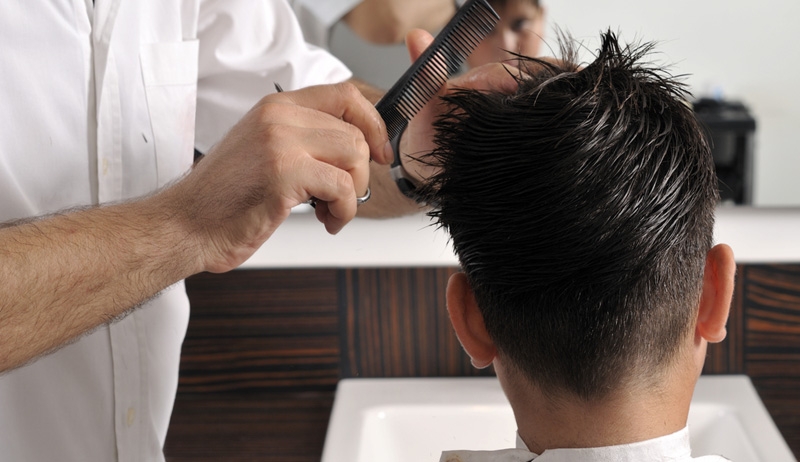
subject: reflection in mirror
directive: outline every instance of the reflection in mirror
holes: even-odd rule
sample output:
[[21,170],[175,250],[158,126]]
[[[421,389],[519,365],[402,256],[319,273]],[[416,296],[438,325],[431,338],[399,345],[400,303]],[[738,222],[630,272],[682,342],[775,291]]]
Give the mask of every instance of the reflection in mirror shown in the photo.
[[752,205],[753,187],[752,174],[754,139],[756,123],[748,110],[742,103],[727,101],[720,98],[701,98],[693,103],[695,114],[703,127],[711,148],[717,172],[721,201],[726,204]]
[[[609,28],[619,31],[624,41],[657,41],[660,54],[657,58],[671,69],[674,75],[686,75],[685,81],[697,100],[720,102],[723,107],[717,109],[734,115],[736,120],[713,135],[717,155],[729,162],[720,167],[723,195],[730,198],[738,187],[744,188],[740,201],[758,206],[800,206],[800,146],[794,139],[800,128],[800,86],[796,83],[800,70],[800,56],[795,49],[800,40],[800,30],[793,23],[800,15],[800,1],[766,0],[757,4],[741,0],[676,0],[668,2],[631,2],[627,0],[609,0],[601,2],[589,0],[541,0],[548,14],[542,54],[554,54],[548,47],[555,43],[555,25],[584,43],[584,61],[590,61],[592,52],[597,48],[600,31]],[[404,46],[380,46],[366,44],[356,37],[341,23],[332,30],[330,48],[353,70],[355,75],[382,88],[389,88],[409,65]],[[743,169],[739,180],[730,177],[739,168]],[[714,120],[713,109],[706,115]]]

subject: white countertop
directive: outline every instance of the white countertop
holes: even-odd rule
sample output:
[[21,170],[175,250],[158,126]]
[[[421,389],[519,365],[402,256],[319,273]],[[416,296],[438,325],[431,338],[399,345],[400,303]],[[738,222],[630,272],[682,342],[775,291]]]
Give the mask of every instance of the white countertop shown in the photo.
[[[259,250],[239,268],[244,269],[318,267],[395,267],[454,266],[458,264],[445,232],[435,228],[425,214],[385,220],[356,219],[335,236],[328,235],[312,213],[293,213],[287,220]],[[800,263],[800,208],[761,208],[724,206],[717,209],[715,241],[731,245],[738,263]]]

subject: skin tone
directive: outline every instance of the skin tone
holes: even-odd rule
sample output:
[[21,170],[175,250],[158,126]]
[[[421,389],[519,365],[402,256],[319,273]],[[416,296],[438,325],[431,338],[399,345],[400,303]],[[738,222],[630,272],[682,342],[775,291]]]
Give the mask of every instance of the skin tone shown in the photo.
[[443,27],[455,12],[455,6],[453,0],[364,0],[344,16],[344,20],[357,35],[368,42],[379,44],[391,44],[401,42],[412,29],[418,28],[433,32]]
[[[403,157],[402,162],[405,169],[418,184],[431,176],[435,171],[430,167],[416,161],[414,157],[418,154],[430,152],[435,148],[433,122],[444,112],[445,107],[437,103],[437,96],[445,95],[459,88],[464,88],[488,90],[492,89],[512,94],[517,88],[517,82],[509,73],[516,74],[517,69],[498,63],[491,63],[474,69],[467,73],[447,81],[438,92],[411,121],[408,128],[401,138],[399,148]],[[388,194],[374,195],[370,201],[359,208],[358,212],[359,216],[378,218],[420,212],[421,206],[399,193],[397,188],[389,173],[390,165],[371,163],[371,182],[373,190],[388,190]],[[408,47],[411,61],[415,60],[435,40],[431,34],[423,30],[415,29],[408,33],[405,41]],[[366,89],[373,96],[378,96],[371,101],[376,102],[382,94],[373,90]],[[395,212],[387,215],[387,211]]]
[[530,0],[507,0],[504,6],[493,6],[501,19],[491,34],[482,41],[468,58],[467,62],[471,68],[490,63],[502,62],[513,58],[509,51],[529,56],[537,56],[541,45],[541,39],[544,33],[545,15],[544,8],[538,7]]
[[265,241],[288,215],[291,207],[314,196],[326,202],[317,208],[317,216],[329,232],[336,233],[356,214],[355,194],[367,191],[370,154],[379,162],[387,162],[385,127],[377,113],[352,84],[341,84],[270,95],[261,100],[191,172],[173,186],[143,200],[63,214],[0,230],[0,280],[4,281],[0,307],[0,370],[10,369],[51,350],[77,336],[115,318],[179,280],[201,271],[224,272],[237,267]]
[[[445,95],[459,88],[467,88],[481,90],[495,89],[510,94],[516,91],[518,85],[515,79],[510,75],[517,75],[518,70],[507,65],[494,62],[478,67],[463,75],[447,81],[432,99],[411,122],[407,131],[400,139],[399,149],[403,156],[402,162],[405,169],[415,181],[419,184],[436,172],[431,167],[415,161],[414,157],[422,153],[427,153],[435,149],[433,122],[445,111],[445,107],[437,103],[437,96]],[[421,30],[413,30],[406,39],[412,57],[417,56],[433,41],[433,36]],[[424,44],[423,49],[417,49],[413,47]],[[389,167],[384,167],[387,173]]]
[[[482,368],[492,364],[514,411],[520,437],[532,452],[539,454],[548,449],[561,448],[599,447],[637,442],[673,433],[685,427],[693,391],[703,367],[708,343],[722,342],[726,335],[726,324],[731,303],[736,266],[731,248],[722,244],[714,247],[707,255],[702,291],[693,328],[686,334],[684,343],[671,364],[656,384],[633,381],[621,386],[619,390],[600,402],[586,402],[566,392],[557,396],[543,394],[540,388],[518,373],[497,350],[485,327],[484,321],[465,275],[461,272],[452,276],[447,287],[447,307],[456,334],[475,367]],[[545,421],[548,425],[537,425]]]
[[[314,212],[329,233],[336,233],[357,214],[374,217],[393,216],[420,210],[419,206],[402,195],[386,173],[394,155],[388,144],[385,126],[373,105],[351,82],[267,95],[244,116],[219,143],[178,182],[150,196],[130,202],[82,209],[0,226],[0,372],[12,369],[54,350],[101,325],[113,321],[181,279],[203,271],[226,272],[245,262],[288,216],[292,207],[313,197],[320,199]],[[481,67],[455,83],[462,86],[477,82],[513,82],[501,65]],[[428,136],[437,105],[429,105],[409,124],[408,137]],[[425,31],[416,31],[408,36],[410,56],[415,59],[433,39]],[[360,208],[355,201],[370,186],[373,198]]]

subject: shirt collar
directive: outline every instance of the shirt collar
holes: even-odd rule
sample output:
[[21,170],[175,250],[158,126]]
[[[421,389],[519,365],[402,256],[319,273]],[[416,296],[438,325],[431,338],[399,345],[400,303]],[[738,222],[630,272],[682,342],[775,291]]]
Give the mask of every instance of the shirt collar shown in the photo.
[[688,427],[682,429],[672,434],[644,441],[628,444],[595,448],[562,449],[546,450],[540,456],[528,450],[521,438],[517,434],[517,448],[494,451],[447,451],[442,454],[439,462],[528,462],[534,459],[538,462],[566,462],[589,461],[603,462],[607,461],[630,462],[650,461],[655,462],[670,462],[686,460],[691,460],[691,452],[689,440]]

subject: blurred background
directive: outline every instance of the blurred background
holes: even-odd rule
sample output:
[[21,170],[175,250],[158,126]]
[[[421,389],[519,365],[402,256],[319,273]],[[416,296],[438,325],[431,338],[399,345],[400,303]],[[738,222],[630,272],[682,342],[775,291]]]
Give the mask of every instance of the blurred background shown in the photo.
[[[695,99],[706,98],[724,103],[722,107],[706,107],[707,118],[716,128],[716,156],[739,163],[718,168],[745,169],[743,176],[745,202],[764,207],[800,206],[800,147],[795,138],[800,129],[800,30],[794,23],[800,16],[800,2],[784,0],[766,0],[757,3],[740,0],[677,0],[670,2],[632,2],[628,0],[610,0],[602,2],[586,0],[543,0],[543,44],[539,48],[539,55],[552,55],[556,40],[555,27],[567,32],[584,45],[582,59],[588,62],[599,45],[599,32],[609,28],[618,32],[624,41],[656,41],[658,54],[653,56],[655,61],[669,66],[673,74],[684,74]],[[410,64],[404,45],[377,45],[363,40],[341,20],[330,28],[328,47],[352,69],[358,77],[386,90]],[[737,187],[735,180],[728,180],[728,189]]]

